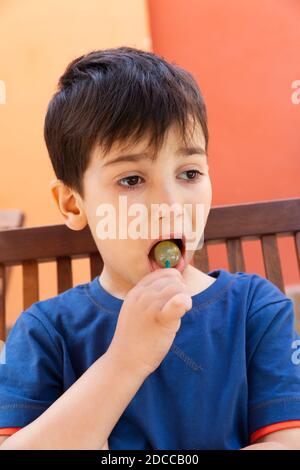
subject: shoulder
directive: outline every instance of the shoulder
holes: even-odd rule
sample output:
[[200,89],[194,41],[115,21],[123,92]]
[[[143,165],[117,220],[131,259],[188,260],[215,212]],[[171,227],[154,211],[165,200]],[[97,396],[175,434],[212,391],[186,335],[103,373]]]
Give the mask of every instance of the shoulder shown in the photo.
[[218,297],[222,302],[221,309],[230,309],[237,319],[243,318],[249,334],[258,322],[267,327],[275,317],[284,311],[285,315],[292,318],[293,316],[293,303],[274,283],[262,276],[256,273],[236,272],[232,273],[225,269],[221,269],[220,277],[224,280],[220,283],[221,289],[218,290]]
[[262,334],[270,327],[276,323],[283,322],[287,322],[291,324],[294,322],[294,308],[293,301],[284,294],[276,285],[266,278],[255,273],[234,273],[238,281],[236,284],[244,294],[242,299],[245,304],[245,308],[247,331],[248,335],[256,335],[260,332]]
[[77,330],[84,327],[84,323],[89,322],[90,317],[95,317],[94,311],[97,307],[92,301],[89,295],[89,287],[90,283],[84,283],[71,288],[64,292],[53,297],[38,301],[34,303],[20,314],[15,323],[11,331],[12,332],[18,329],[26,328],[28,329],[46,333],[56,342],[60,339]]
[[249,360],[256,350],[264,351],[265,347],[268,355],[271,346],[277,345],[278,351],[281,347],[289,350],[294,339],[296,339],[295,320],[295,315],[293,301],[284,294],[274,283],[260,275],[252,274],[249,280],[249,288],[247,297],[246,318],[246,335]]
[[248,319],[252,318],[260,312],[269,312],[270,314],[274,314],[287,306],[287,310],[293,310],[293,301],[288,297],[272,282],[264,277],[257,274],[250,274],[251,278],[249,286],[248,303]]
[[270,304],[281,302],[292,302],[276,285],[266,278],[258,274],[254,273],[239,272],[231,273],[226,271],[229,280],[231,279],[230,287],[231,287],[230,291],[234,294],[236,293],[238,296],[242,296],[245,303],[246,311],[250,314]]

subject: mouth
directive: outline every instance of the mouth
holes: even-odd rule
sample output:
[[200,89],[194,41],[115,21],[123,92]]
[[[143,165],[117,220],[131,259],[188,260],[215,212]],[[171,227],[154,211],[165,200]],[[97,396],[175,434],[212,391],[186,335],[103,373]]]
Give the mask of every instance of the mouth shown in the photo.
[[179,271],[183,271],[183,270],[185,266],[185,236],[183,235],[177,236],[173,234],[172,233],[170,237],[166,236],[163,236],[158,239],[153,241],[149,249],[148,254],[149,264],[151,272],[152,271],[158,269],[162,269],[162,267],[155,261],[154,254],[155,246],[160,242],[163,240],[166,240],[174,242],[178,247],[181,253],[181,256],[177,264],[173,267],[179,270]]

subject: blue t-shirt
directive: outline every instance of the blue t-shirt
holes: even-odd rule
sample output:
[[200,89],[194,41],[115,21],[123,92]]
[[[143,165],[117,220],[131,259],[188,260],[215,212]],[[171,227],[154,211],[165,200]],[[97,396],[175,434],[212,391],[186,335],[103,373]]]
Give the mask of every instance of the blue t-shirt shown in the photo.
[[[232,274],[223,268],[207,273],[216,279],[208,288],[192,297],[194,307],[182,317],[181,324],[170,350],[156,370],[148,376],[130,402],[113,429],[108,440],[109,449],[160,449],[164,450],[239,449],[249,444],[251,434],[263,427],[277,422],[300,419],[300,338],[296,332],[293,302],[272,283],[259,275],[240,272]],[[0,364],[0,428],[25,426],[38,417],[74,383],[108,348],[112,340],[123,300],[114,297],[103,288],[97,276],[91,282],[79,285],[49,299],[36,302],[19,316],[6,341],[6,364]]]

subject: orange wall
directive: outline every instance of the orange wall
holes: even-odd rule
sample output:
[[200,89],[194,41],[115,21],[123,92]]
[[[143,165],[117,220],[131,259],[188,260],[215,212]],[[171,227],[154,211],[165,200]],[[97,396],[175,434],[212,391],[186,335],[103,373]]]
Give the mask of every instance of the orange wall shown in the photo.
[[[147,49],[151,47],[148,24],[147,9],[144,0],[111,0],[107,1],[91,0],[0,0],[0,80],[4,81],[6,86],[6,105],[0,105],[0,209],[19,208],[25,212],[27,226],[62,223],[62,219],[56,208],[49,189],[49,183],[54,176],[43,138],[43,124],[47,105],[56,88],[57,81],[70,61],[81,54],[97,49],[125,45]],[[14,268],[10,281],[7,306],[10,321],[16,318],[22,308],[22,299],[20,295],[21,279],[21,269]],[[41,299],[56,294],[55,275],[55,265],[40,265],[41,281]],[[74,283],[86,282],[88,274],[87,264],[76,263]]]
[[[300,78],[299,58],[300,30],[300,0],[148,0],[153,50],[190,71],[197,80],[207,102],[210,134],[209,163],[213,189],[213,205],[231,204],[255,201],[296,197],[300,197],[300,106],[292,103],[292,82]],[[278,241],[282,252],[285,283],[299,283],[299,272],[296,264],[293,243],[289,239]],[[249,244],[248,269],[262,273],[263,269],[258,260],[258,252]],[[215,266],[226,263],[224,253],[215,256]]]

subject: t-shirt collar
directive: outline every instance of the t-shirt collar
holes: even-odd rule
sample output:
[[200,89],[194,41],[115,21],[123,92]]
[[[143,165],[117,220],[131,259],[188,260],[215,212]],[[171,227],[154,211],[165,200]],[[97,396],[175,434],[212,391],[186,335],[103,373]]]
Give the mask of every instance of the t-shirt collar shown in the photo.
[[[226,286],[232,278],[233,274],[224,269],[220,268],[206,273],[217,280],[201,292],[192,296],[193,306],[202,304],[208,302],[218,295]],[[107,309],[114,311],[119,311],[122,306],[124,299],[117,298],[104,289],[99,280],[99,276],[96,276],[88,285],[91,294],[99,306],[102,306]]]

